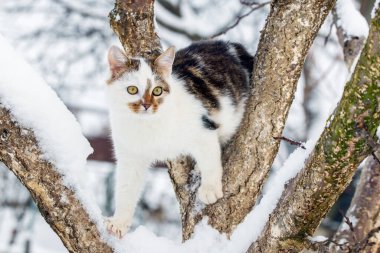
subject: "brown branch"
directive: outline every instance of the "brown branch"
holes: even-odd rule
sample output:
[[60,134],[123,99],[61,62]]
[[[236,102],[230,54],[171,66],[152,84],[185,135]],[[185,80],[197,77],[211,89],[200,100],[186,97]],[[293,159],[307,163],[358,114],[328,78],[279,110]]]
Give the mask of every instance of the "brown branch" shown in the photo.
[[285,122],[306,55],[322,23],[333,5],[334,0],[312,0],[304,1],[298,0],[284,3],[280,1],[273,1],[266,25],[262,33],[255,60],[252,84],[251,96],[247,103],[246,112],[239,129],[231,143],[224,151],[222,160],[224,169],[223,182],[224,197],[214,204],[208,206],[200,211],[196,210],[195,194],[187,189],[192,189],[189,175],[194,163],[190,158],[184,158],[169,163],[170,173],[181,209],[184,240],[190,238],[195,225],[204,217],[208,217],[209,224],[221,232],[230,234],[252,208],[268,174],[279,147],[279,141],[274,139],[273,136],[281,136]]
[[[112,252],[112,249],[101,240],[100,235],[96,226],[91,220],[87,212],[77,198],[75,192],[63,184],[62,177],[51,163],[42,159],[42,155],[32,131],[21,127],[12,118],[8,111],[0,106],[0,127],[1,131],[0,146],[0,161],[4,163],[17,177],[21,182],[29,191],[46,221],[58,235],[68,250],[73,253],[82,252],[101,252],[103,253]],[[66,196],[64,201],[61,196]]]
[[291,144],[292,145],[294,145],[303,149],[307,149],[306,148],[302,143],[302,142],[295,141],[290,139],[286,137],[280,136],[282,137],[273,137],[274,139],[279,140],[283,140]]
[[351,79],[346,85],[341,101],[335,111],[332,118],[322,134],[314,150],[307,161],[303,170],[288,185],[261,236],[250,248],[250,252],[280,252],[285,249],[289,251],[301,251],[305,245],[306,236],[313,234],[322,219],[341,193],[345,189],[362,160],[372,153],[372,149],[362,132],[375,133],[380,121],[380,108],[378,98],[380,94],[380,88],[377,84],[380,74],[380,70],[374,66],[380,65],[380,46],[379,42],[380,30],[378,23],[380,19],[380,10],[378,10],[373,22],[367,42]]
[[121,42],[128,56],[133,57],[142,57],[148,59],[156,58],[162,50],[160,41],[155,31],[154,20],[154,0],[116,0],[114,8],[109,15],[110,23],[113,30],[117,35]]
[[[355,194],[352,201],[346,217],[355,217],[355,222],[348,230],[342,225],[334,237],[334,241],[340,241],[351,242],[349,243],[356,242],[351,248],[362,248],[369,243],[371,238],[375,235],[372,231],[376,231],[380,225],[380,165],[376,160],[371,157],[368,157],[366,162],[363,167],[358,185],[356,188]],[[371,252],[376,252],[375,247],[373,247]],[[376,247],[380,247],[380,241]],[[335,249],[331,246],[333,251]]]

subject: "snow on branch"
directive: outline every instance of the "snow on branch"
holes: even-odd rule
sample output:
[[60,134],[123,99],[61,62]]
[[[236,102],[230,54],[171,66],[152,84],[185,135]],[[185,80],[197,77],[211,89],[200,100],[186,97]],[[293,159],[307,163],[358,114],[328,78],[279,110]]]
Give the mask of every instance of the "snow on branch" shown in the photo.
[[340,43],[343,49],[344,57],[346,63],[349,69],[352,66],[355,60],[358,56],[363,47],[365,40],[368,35],[368,25],[366,20],[356,8],[352,0],[338,0],[333,10],[334,22],[336,26],[337,30],[337,35]]
[[82,134],[79,124],[56,94],[33,69],[33,68],[20,57],[0,34],[0,69],[2,70],[0,74],[0,99],[2,106],[10,111],[14,119],[23,127],[33,130],[39,146],[43,154],[43,158],[51,163],[68,177],[67,182],[76,183],[77,177],[71,177],[72,175],[83,174],[83,171],[87,156],[93,151],[88,142]]
[[91,194],[87,192],[81,181],[85,176],[83,169],[88,155],[92,152],[90,145],[81,133],[80,127],[72,115],[53,91],[44,81],[13,49],[4,38],[0,36],[0,88],[0,129],[1,133],[0,144],[0,159],[18,178],[28,189],[45,219],[61,239],[70,252],[113,252],[102,240],[96,224],[102,229],[100,212]]
[[380,29],[379,25],[380,17],[380,10],[378,10],[372,23],[368,38],[351,79],[347,83],[341,100],[334,113],[330,118],[324,131],[318,141],[314,150],[308,159],[303,170],[289,184],[258,241],[251,247],[250,252],[277,252],[286,249],[290,251],[300,251],[304,248],[307,237],[312,235],[322,219],[351,180],[353,175],[361,162],[374,151],[369,142],[369,137],[376,139],[375,134],[380,121],[380,109],[379,105],[380,89],[378,83],[380,71],[377,67],[380,63],[380,48],[379,43]]

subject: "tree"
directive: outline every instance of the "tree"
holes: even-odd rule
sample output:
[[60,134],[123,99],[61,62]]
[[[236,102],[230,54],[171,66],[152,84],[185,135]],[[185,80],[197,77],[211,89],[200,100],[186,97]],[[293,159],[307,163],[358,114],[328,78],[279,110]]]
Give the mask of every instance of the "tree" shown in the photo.
[[[187,191],[193,162],[188,157],[168,162],[170,173],[181,207],[183,227],[183,239],[188,239],[192,233],[195,225],[205,216],[209,216],[209,223],[221,232],[230,234],[248,213],[256,201],[278,150],[279,140],[275,138],[281,136],[284,125],[307,52],[316,34],[335,1],[309,0],[310,1],[273,2],[255,59],[251,97],[248,103],[247,111],[240,129],[232,142],[224,151],[223,159],[224,167],[224,187],[225,197],[213,205],[207,207],[200,213],[193,212],[195,201],[194,192]],[[376,98],[380,96],[378,84],[379,70],[375,67],[379,62],[379,9],[372,23],[370,36],[351,81],[347,85],[345,92],[332,120],[325,130],[301,173],[289,183],[278,205],[259,240],[251,248],[251,252],[286,251],[300,251],[307,243],[307,236],[311,235],[327,211],[350,180],[354,171],[362,160],[373,152],[374,147],[367,143],[370,138],[376,140],[375,131],[380,122],[379,106]],[[111,252],[110,248],[100,241],[99,233],[73,192],[62,184],[61,177],[50,163],[41,159],[32,131],[28,131],[28,138],[22,142],[21,129],[11,118],[9,111],[2,108],[1,120],[2,140],[1,160],[14,172],[30,191],[46,220],[54,229],[71,252]],[[153,0],[135,1],[116,0],[115,9],[110,13],[111,24],[129,56],[156,57],[162,49],[154,28]],[[58,193],[65,192],[69,199],[69,204],[63,207]],[[47,177],[55,183],[43,181]]]

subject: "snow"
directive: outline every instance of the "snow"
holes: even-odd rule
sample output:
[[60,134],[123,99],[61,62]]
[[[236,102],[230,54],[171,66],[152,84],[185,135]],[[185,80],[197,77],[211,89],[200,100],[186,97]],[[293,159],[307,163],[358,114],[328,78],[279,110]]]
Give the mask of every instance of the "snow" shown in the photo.
[[314,243],[320,242],[324,242],[328,240],[328,238],[324,236],[316,236],[314,237],[310,237],[309,240]]
[[377,130],[376,134],[379,140],[380,140],[380,125],[377,129]]
[[338,27],[342,27],[346,35],[350,36],[367,37],[369,29],[368,24],[366,20],[356,8],[352,0],[338,0],[336,3],[336,10],[338,18],[337,23]]
[[[55,165],[62,172],[67,176],[80,174],[84,167],[87,156],[93,151],[88,142],[81,133],[81,129],[75,118],[68,110],[56,94],[32,68],[29,64],[24,61],[13,49],[7,41],[0,34],[0,69],[2,70],[0,74],[0,99],[3,106],[9,110],[17,122],[23,127],[32,129],[35,135],[43,154],[43,158]],[[76,179],[71,176],[70,179]]]
[[[87,189],[84,167],[86,163],[86,159],[92,150],[88,142],[83,136],[79,125],[74,117],[54,92],[36,72],[17,54],[6,40],[0,35],[0,75],[0,100],[3,106],[10,110],[12,116],[21,126],[32,130],[37,140],[38,145],[42,152],[42,158],[52,163],[63,176],[63,180],[66,186],[71,187],[75,190],[82,203],[87,209],[91,217],[99,224],[101,223],[100,209],[96,204],[94,197]],[[66,196],[62,196],[63,200]]]

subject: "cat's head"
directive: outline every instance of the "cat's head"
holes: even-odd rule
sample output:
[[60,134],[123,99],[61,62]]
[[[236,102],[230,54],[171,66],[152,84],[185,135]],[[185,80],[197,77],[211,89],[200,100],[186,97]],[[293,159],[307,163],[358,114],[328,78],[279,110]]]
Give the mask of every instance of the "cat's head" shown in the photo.
[[112,95],[110,102],[114,104],[117,108],[122,110],[126,109],[133,114],[144,115],[152,115],[159,111],[170,93],[170,88],[168,81],[171,75],[173,62],[175,57],[175,51],[174,47],[170,47],[158,57],[154,62],[150,63],[141,58],[128,58],[120,48],[113,46],[109,49],[108,56],[109,67],[111,72],[111,78],[107,81],[109,89]]

